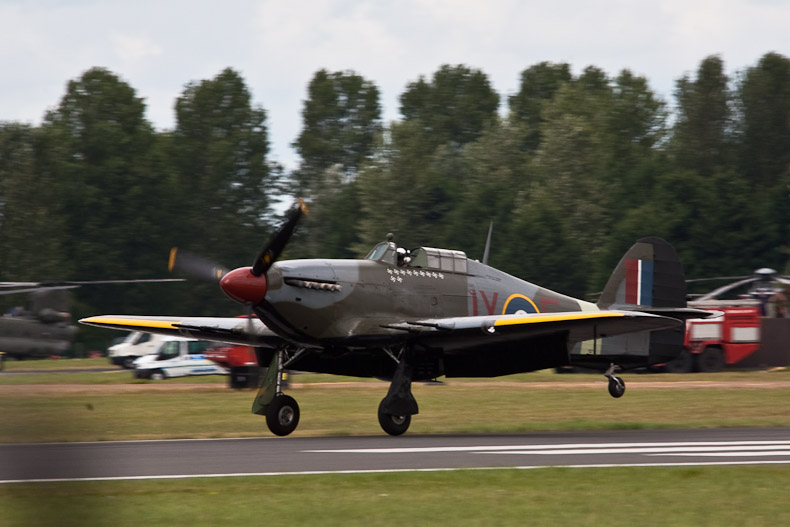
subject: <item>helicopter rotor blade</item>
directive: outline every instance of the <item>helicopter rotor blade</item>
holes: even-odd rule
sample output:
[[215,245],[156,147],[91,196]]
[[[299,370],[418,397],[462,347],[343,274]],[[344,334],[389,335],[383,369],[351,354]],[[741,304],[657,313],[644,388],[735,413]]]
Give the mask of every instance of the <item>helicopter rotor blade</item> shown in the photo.
[[705,278],[687,279],[685,283],[695,283],[708,281],[729,280],[741,280],[752,277],[754,275],[745,275],[741,276],[729,276],[711,277]]
[[122,280],[99,280],[77,281],[54,281],[32,282],[4,282],[0,283],[0,287],[5,288],[17,288],[0,290],[0,296],[22,293],[30,293],[42,291],[73,289],[86,285],[125,284],[134,283],[180,282],[184,279],[124,279]]
[[80,287],[79,285],[61,285],[63,286],[41,287],[29,287],[18,289],[8,290],[4,290],[0,291],[0,296],[16,294],[28,293],[32,293],[42,291],[63,290],[70,289],[74,289]]
[[718,288],[696,299],[698,301],[704,301],[713,299],[722,294],[726,293],[726,292],[746,284],[759,280],[759,277],[750,277],[745,279],[744,279]]

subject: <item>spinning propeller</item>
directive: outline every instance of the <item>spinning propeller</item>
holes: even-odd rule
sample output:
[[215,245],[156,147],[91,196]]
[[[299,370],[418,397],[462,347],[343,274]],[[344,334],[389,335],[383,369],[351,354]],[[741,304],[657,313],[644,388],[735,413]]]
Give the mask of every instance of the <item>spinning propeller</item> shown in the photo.
[[175,248],[171,250],[169,265],[169,269],[178,271],[197,279],[215,281],[219,280],[220,288],[232,299],[240,303],[252,306],[260,304],[265,298],[268,286],[266,273],[280,256],[291,237],[301,217],[310,213],[303,200],[299,199],[296,207],[291,210],[283,224],[262,249],[251,266],[238,268],[231,271],[220,265],[197,255]]

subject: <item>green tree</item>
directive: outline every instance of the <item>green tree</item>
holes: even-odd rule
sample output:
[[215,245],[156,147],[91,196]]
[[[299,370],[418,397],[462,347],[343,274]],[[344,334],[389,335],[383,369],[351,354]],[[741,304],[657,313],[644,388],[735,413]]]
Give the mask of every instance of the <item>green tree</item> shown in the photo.
[[511,242],[506,245],[503,256],[504,262],[501,268],[509,273],[553,290],[579,298],[586,294],[590,263],[584,259],[585,252],[569,230],[564,211],[560,204],[549,197],[541,196],[542,192],[539,188],[527,199],[520,200],[514,208],[511,221],[507,226]]
[[300,167],[291,174],[295,188],[292,192],[311,201],[311,215],[304,224],[298,245],[302,256],[323,257],[353,257],[353,247],[358,241],[355,224],[359,216],[355,178],[361,166],[371,154],[375,139],[381,132],[381,112],[378,87],[353,72],[328,72],[322,68],[315,74],[308,86],[308,96],[302,112],[303,129],[293,145],[301,157]]
[[355,249],[357,254],[365,254],[372,245],[383,240],[387,232],[393,232],[396,236],[396,242],[401,246],[437,245],[442,242],[440,235],[447,215],[454,202],[450,196],[457,192],[458,155],[448,146],[434,148],[430,140],[430,133],[417,121],[392,123],[389,131],[380,138],[371,162],[365,165],[359,175],[358,181],[361,215],[359,223],[359,243]]
[[137,275],[150,272],[148,256],[153,243],[159,240],[157,226],[161,224],[161,214],[170,190],[152,155],[155,147],[155,136],[149,123],[144,119],[144,101],[136,95],[134,89],[107,70],[95,67],[69,83],[59,106],[46,115],[42,131],[48,148],[39,155],[39,167],[43,174],[58,181],[66,224],[64,247],[80,278]]
[[686,75],[677,81],[675,93],[677,104],[677,114],[671,146],[677,163],[680,167],[694,170],[703,176],[709,176],[719,169],[733,166],[734,158],[732,95],[728,86],[729,80],[724,71],[724,63],[719,56],[710,56],[702,61],[693,80]]
[[489,264],[505,269],[510,263],[506,254],[506,247],[528,245],[531,240],[512,232],[513,211],[518,201],[528,199],[532,190],[528,170],[529,156],[522,150],[519,133],[522,124],[504,120],[488,128],[477,141],[466,144],[458,161],[464,182],[460,189],[444,224],[444,238],[448,247],[466,251],[469,257],[481,258],[490,223],[494,222],[494,229]]
[[499,96],[492,89],[486,76],[481,72],[462,65],[452,67],[444,65],[435,73],[430,83],[423,78],[409,84],[400,98],[404,121],[394,123],[379,137],[370,162],[360,171],[358,190],[362,213],[359,228],[358,252],[362,253],[374,243],[381,241],[387,232],[395,232],[399,244],[407,246],[443,244],[454,236],[449,225],[454,210],[466,186],[466,167],[461,155],[464,145],[473,143],[488,128],[496,125]]
[[264,108],[252,105],[250,92],[241,76],[232,69],[225,69],[213,79],[189,83],[176,101],[176,126],[170,142],[173,162],[177,180],[179,213],[181,226],[178,244],[230,265],[240,265],[251,261],[263,243],[271,214],[272,193],[279,189],[279,169],[268,161],[269,145]]
[[541,140],[540,131],[543,121],[541,114],[545,103],[551,100],[562,85],[571,82],[572,78],[569,63],[556,63],[542,62],[528,68],[521,73],[520,88],[518,93],[508,97],[511,122],[523,123],[525,132],[524,147],[527,151],[534,152],[537,148]]
[[[164,274],[167,251],[165,229],[171,222],[168,205],[173,191],[161,158],[157,157],[157,137],[144,115],[145,106],[132,87],[104,68],[94,68],[68,83],[66,91],[58,106],[47,113],[40,129],[36,134],[35,163],[37,178],[53,183],[51,192],[57,193],[56,204],[48,211],[54,225],[60,224],[57,260],[64,262],[65,278],[80,280],[150,278]],[[143,285],[114,286],[109,294],[106,286],[75,290],[73,314],[77,317],[92,313],[124,310],[148,313],[158,305],[169,305],[167,299],[161,299],[162,290]]]
[[766,228],[763,235],[771,247],[764,255],[764,263],[760,266],[784,267],[788,261],[787,254],[790,249],[790,147],[790,59],[776,53],[766,53],[755,66],[740,74],[736,92],[740,119],[739,135],[741,139],[740,170],[750,184],[750,193],[754,202],[759,203],[766,218]]
[[474,70],[464,65],[451,66],[444,65],[434,74],[430,84],[421,76],[417,81],[408,84],[406,90],[400,97],[400,111],[406,121],[418,120],[429,135],[429,139],[434,146],[449,143],[457,148],[478,138],[486,127],[492,124],[496,117],[499,103],[499,96],[492,88],[487,76],[479,70]]
[[790,168],[790,59],[776,53],[768,53],[761,58],[756,66],[747,69],[740,75],[737,91],[737,96],[741,117],[741,132],[742,142],[741,169],[751,182],[760,189],[770,191],[776,188],[777,183]]
[[584,250],[583,257],[589,261],[607,233],[609,212],[614,205],[612,201],[612,192],[609,186],[607,169],[610,158],[610,135],[606,133],[606,119],[611,107],[610,97],[588,91],[581,85],[564,85],[545,110],[545,123],[541,132],[542,140],[532,162],[532,167],[536,184],[543,188],[539,198],[554,201],[567,222],[568,236],[576,241]]
[[351,71],[330,73],[323,69],[315,73],[308,86],[308,97],[302,110],[303,128],[293,145],[301,157],[301,166],[295,173],[301,192],[314,190],[320,183],[321,175],[330,168],[350,179],[355,176],[364,160],[370,155],[375,136],[381,131],[381,111],[378,87]]
[[43,147],[39,130],[27,125],[12,123],[0,123],[0,267],[4,280],[40,281],[48,279],[71,278],[72,269],[69,261],[63,253],[64,219],[59,201],[58,182],[52,178],[52,173],[41,171],[37,165],[37,152]]

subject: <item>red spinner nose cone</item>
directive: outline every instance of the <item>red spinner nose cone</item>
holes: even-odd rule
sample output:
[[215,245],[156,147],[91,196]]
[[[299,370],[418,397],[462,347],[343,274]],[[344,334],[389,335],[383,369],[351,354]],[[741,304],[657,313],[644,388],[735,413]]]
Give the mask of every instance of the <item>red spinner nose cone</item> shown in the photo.
[[256,276],[252,274],[251,267],[243,267],[234,270],[224,275],[220,281],[220,286],[225,293],[232,299],[241,303],[251,303],[255,306],[264,300],[267,290],[267,281],[265,275]]

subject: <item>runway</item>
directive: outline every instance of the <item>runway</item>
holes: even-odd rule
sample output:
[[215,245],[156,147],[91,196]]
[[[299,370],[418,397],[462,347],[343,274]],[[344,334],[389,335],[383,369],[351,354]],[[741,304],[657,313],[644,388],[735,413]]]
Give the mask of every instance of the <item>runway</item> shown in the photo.
[[292,438],[272,438],[25,444],[0,444],[0,483],[95,480],[148,479],[233,476],[418,471],[488,468],[513,468],[526,469],[553,466],[574,467],[790,464],[790,428],[752,429],[729,429],[582,432],[505,435],[366,437]]

